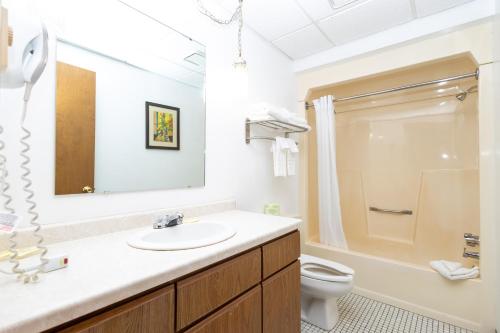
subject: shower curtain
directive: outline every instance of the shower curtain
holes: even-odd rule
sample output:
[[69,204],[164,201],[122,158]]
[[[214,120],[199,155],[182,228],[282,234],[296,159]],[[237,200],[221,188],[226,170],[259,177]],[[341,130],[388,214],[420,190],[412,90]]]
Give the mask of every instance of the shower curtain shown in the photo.
[[338,180],[336,164],[336,152],[335,121],[333,100],[333,96],[325,96],[313,101],[315,109],[316,115],[318,180],[319,224],[320,242],[324,244],[334,246],[340,248],[347,249],[347,244],[344,233],[342,223]]

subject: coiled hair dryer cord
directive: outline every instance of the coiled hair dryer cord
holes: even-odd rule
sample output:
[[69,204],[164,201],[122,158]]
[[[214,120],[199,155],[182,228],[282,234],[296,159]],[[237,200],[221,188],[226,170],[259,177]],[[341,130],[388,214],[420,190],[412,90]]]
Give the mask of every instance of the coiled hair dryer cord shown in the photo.
[[[29,154],[31,149],[28,139],[31,137],[31,132],[24,124],[28,106],[28,99],[24,99],[23,110],[21,121],[21,128],[23,135],[20,142],[23,147],[22,151],[19,153],[22,159],[21,168],[24,171],[21,178],[24,183],[23,190],[26,194],[25,201],[28,206],[28,213],[31,217],[30,220],[30,224],[34,229],[33,234],[37,240],[36,247],[41,250],[40,259],[41,263],[33,273],[24,273],[24,282],[36,282],[38,279],[38,274],[43,271],[43,267],[46,265],[48,261],[45,257],[48,250],[43,244],[44,239],[40,232],[41,226],[38,221],[39,215],[36,210],[37,205],[34,199],[35,193],[32,188],[31,172],[30,165],[31,159]],[[27,89],[31,89],[30,85],[27,83]]]
[[[8,173],[6,165],[7,165],[7,158],[1,153],[5,147],[5,143],[0,138],[0,196],[4,199],[3,206],[4,210],[9,213],[14,214],[15,212],[14,208],[11,205],[12,201],[12,197],[8,193],[10,186],[7,180]],[[9,262],[13,265],[11,272],[1,270],[2,273],[9,274],[17,274],[20,278],[23,272],[20,268],[19,270],[20,263],[17,258],[18,254],[17,249],[17,243],[15,239],[17,234],[14,229],[9,236],[9,251],[11,254],[9,258]],[[0,126],[0,136],[3,134],[4,130],[2,126]]]

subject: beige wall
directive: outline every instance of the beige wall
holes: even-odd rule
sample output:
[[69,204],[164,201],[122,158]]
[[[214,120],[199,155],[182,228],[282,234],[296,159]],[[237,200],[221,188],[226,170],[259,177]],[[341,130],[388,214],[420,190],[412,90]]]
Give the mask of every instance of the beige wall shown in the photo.
[[[413,304],[414,308],[424,308],[429,309],[437,314],[442,313],[476,322],[483,332],[493,332],[495,324],[494,295],[496,276],[495,268],[496,252],[496,243],[493,235],[495,220],[495,167],[494,158],[495,138],[493,98],[492,70],[493,51],[492,47],[493,27],[492,22],[485,22],[461,30],[435,36],[353,59],[348,61],[298,74],[298,85],[297,96],[299,110],[304,112],[303,101],[309,99],[313,92],[309,89],[321,87],[325,88],[361,77],[368,77],[397,70],[403,67],[413,66],[423,62],[431,62],[446,57],[469,53],[477,63],[481,71],[479,83],[479,101],[480,193],[480,230],[482,235],[481,258],[482,283],[478,285],[466,283],[449,285],[447,289],[442,288],[436,283],[424,283],[422,278],[413,280],[411,274],[387,276],[386,280],[381,279],[377,284],[357,286],[366,289],[373,293],[380,293],[406,304]],[[306,160],[314,158],[307,149],[303,149],[302,154],[301,192],[303,196],[302,205],[302,215],[305,221],[303,228],[303,251],[320,255],[335,260],[335,252],[323,249],[319,251],[310,236],[318,231],[309,223],[311,218],[309,206],[314,204],[314,194],[308,186],[308,176],[313,172]],[[482,291],[476,299],[464,299],[468,284],[474,291],[478,286]],[[441,294],[440,300],[422,297],[422,289],[428,294]],[[448,305],[465,302],[470,305],[456,310]],[[305,136],[300,146],[307,147],[313,138]],[[398,285],[411,285],[410,290],[402,294]],[[478,293],[468,293],[469,296]]]

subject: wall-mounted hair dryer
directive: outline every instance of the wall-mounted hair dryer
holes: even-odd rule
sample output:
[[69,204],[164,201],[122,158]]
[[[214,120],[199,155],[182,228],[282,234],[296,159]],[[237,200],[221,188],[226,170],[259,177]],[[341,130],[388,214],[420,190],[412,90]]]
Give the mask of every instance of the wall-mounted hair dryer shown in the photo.
[[[21,11],[9,15],[9,23],[12,34],[8,47],[8,53],[7,66],[0,71],[0,88],[16,89],[24,87],[23,108],[21,119],[21,129],[24,134],[20,141],[23,148],[20,154],[23,160],[21,167],[23,171],[21,179],[24,183],[23,190],[26,194],[25,201],[28,205],[28,214],[31,215],[30,224],[34,229],[33,234],[38,241],[36,246],[41,252],[40,256],[41,264],[33,268],[27,269],[20,268],[20,263],[17,257],[17,244],[15,240],[16,234],[15,229],[10,236],[10,261],[13,265],[12,273],[18,275],[24,282],[37,281],[39,272],[43,272],[48,261],[45,257],[47,250],[43,245],[43,238],[39,232],[41,227],[37,221],[38,217],[30,175],[30,146],[28,140],[32,133],[25,127],[24,123],[32,88],[40,78],[46,66],[48,59],[48,33],[46,28],[39,19],[27,16]],[[5,210],[12,214],[16,212],[9,205],[11,198],[6,192],[9,187],[6,178],[6,158],[1,153],[4,143],[0,141],[0,181],[1,186],[0,192],[6,200],[4,204]],[[4,131],[0,125],[0,134]]]
[[0,72],[0,88],[20,88],[26,85],[26,92],[24,98],[25,101],[29,100],[31,90],[42,74],[46,66],[48,58],[48,33],[46,28],[39,19],[18,15],[15,13],[9,13],[9,25],[12,32],[12,44],[8,49],[8,61],[6,69]]

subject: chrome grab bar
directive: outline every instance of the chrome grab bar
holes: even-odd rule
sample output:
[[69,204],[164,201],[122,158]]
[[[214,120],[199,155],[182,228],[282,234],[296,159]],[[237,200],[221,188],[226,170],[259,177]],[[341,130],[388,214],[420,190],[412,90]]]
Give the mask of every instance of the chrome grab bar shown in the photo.
[[412,210],[397,210],[383,209],[375,207],[369,207],[369,210],[375,212],[385,213],[401,215],[411,215],[413,214]]

